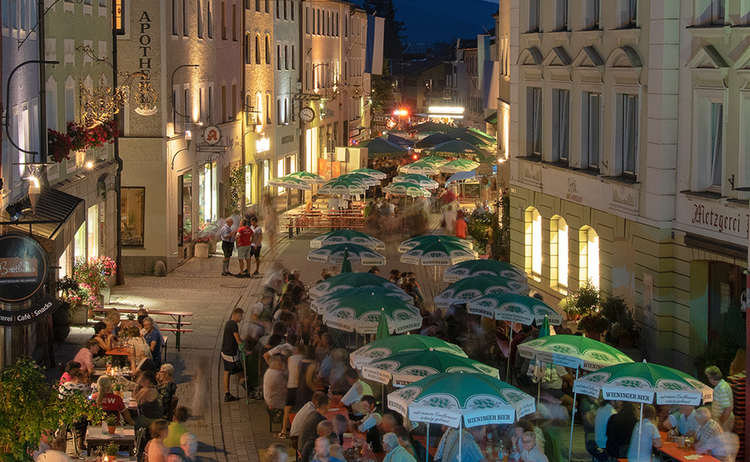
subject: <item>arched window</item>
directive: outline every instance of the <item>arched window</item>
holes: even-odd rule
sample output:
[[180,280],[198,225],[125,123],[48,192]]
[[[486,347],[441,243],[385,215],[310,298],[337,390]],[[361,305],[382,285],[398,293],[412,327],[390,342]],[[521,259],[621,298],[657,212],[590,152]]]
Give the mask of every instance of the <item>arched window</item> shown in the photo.
[[261,64],[261,47],[260,36],[256,34],[255,41],[255,63],[257,64]]
[[261,92],[257,92],[256,97],[256,101],[255,114],[257,125],[262,126],[263,124],[263,98]]
[[540,276],[542,272],[542,221],[541,216],[536,208],[532,207],[528,207],[525,212],[525,268],[526,272],[536,276]]
[[600,260],[599,237],[595,230],[589,226],[584,226],[579,231],[579,267],[580,265],[579,276],[580,284],[582,285],[588,282],[598,290],[600,287]]
[[265,64],[269,65],[270,63],[271,65],[271,57],[270,42],[270,38],[268,34],[265,37]]
[[244,60],[245,64],[251,64],[252,55],[251,52],[251,38],[250,34],[246,34],[245,38],[244,49]]
[[569,261],[568,257],[569,251],[568,238],[569,240],[568,226],[564,218],[556,215],[550,221],[550,276],[552,287],[564,292],[568,285],[569,268],[568,270]]

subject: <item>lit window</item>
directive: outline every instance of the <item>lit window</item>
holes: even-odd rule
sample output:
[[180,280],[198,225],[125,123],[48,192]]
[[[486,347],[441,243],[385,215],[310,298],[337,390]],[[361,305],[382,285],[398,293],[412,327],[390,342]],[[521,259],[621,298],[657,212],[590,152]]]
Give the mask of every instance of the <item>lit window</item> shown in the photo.
[[568,256],[569,252],[568,239],[568,226],[565,220],[559,216],[554,216],[550,221],[550,265],[551,273],[550,277],[553,288],[563,291],[568,287],[568,276],[569,272],[568,267],[569,263]]
[[528,207],[525,213],[525,271],[536,276],[540,276],[542,271],[542,221],[541,216],[535,207]]
[[96,258],[99,254],[99,207],[97,203],[88,208],[87,215],[87,231],[88,254],[88,258]]
[[587,282],[597,289],[600,289],[600,262],[599,257],[600,253],[599,244],[599,237],[593,228],[584,225],[579,232],[579,283],[582,285]]

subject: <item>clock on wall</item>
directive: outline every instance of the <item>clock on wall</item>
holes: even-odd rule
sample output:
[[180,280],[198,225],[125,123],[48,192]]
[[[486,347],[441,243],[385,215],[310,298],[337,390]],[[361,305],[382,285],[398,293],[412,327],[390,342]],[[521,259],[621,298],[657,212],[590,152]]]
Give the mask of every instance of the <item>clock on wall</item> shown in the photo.
[[303,122],[308,123],[312,121],[315,117],[315,111],[310,107],[303,107],[300,111],[300,117]]

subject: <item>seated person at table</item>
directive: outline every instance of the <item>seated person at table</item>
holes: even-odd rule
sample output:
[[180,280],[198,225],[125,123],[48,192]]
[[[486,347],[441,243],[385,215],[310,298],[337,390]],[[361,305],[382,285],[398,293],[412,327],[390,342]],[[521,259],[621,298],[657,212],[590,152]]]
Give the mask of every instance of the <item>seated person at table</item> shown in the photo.
[[[319,422],[316,428],[316,438],[325,438],[332,444],[337,442],[337,438],[333,431],[333,426],[331,422],[327,420]],[[306,443],[301,452],[301,462],[309,462],[314,455],[315,443],[316,440],[311,440]]]
[[382,442],[384,451],[386,454],[382,462],[417,462],[413,455],[401,445],[398,437],[394,432],[383,434]]
[[606,449],[609,456],[615,458],[619,458],[626,457],[628,447],[634,427],[638,420],[634,405],[630,402],[623,402],[620,409],[615,415],[611,416],[607,425],[606,435],[607,437]]
[[273,355],[269,361],[269,366],[264,375],[263,380],[263,397],[268,409],[278,411],[283,411],[286,403],[287,393],[287,376],[282,355]]
[[124,342],[126,347],[130,349],[128,357],[130,364],[131,370],[135,372],[139,364],[141,364],[146,358],[150,360],[151,358],[151,352],[149,347],[145,340],[141,335],[138,327],[133,325],[121,329],[120,333],[120,337]]
[[142,372],[137,379],[137,387],[134,396],[136,400],[138,408],[138,416],[135,420],[135,427],[145,427],[149,425],[154,421],[162,418],[163,412],[157,386],[157,382],[153,373],[149,372]]
[[475,427],[471,432],[464,429],[461,430],[461,440],[460,458],[459,455],[459,430],[454,428],[443,426],[444,433],[440,441],[434,459],[443,462],[477,462],[482,461],[484,457],[474,437],[474,432],[480,431],[480,427]]
[[343,397],[341,401],[345,406],[350,407],[355,403],[361,400],[363,396],[372,396],[374,395],[371,387],[363,381],[359,379],[358,373],[353,369],[349,369],[345,374],[344,378],[350,387],[349,389]]
[[695,446],[697,454],[708,454],[723,462],[735,462],[739,448],[739,438],[737,434],[733,432],[722,431],[701,444]]
[[71,379],[59,386],[59,393],[61,396],[65,396],[77,393],[87,397],[91,394],[91,388],[88,381],[88,375],[86,375],[82,369],[75,369],[71,371]]
[[327,395],[321,392],[316,392],[313,396],[312,400],[315,407],[315,412],[310,413],[304,420],[298,441],[298,450],[302,450],[307,443],[314,440],[316,436],[318,423],[326,420],[325,416],[328,411],[329,405],[329,400]]
[[548,462],[548,458],[546,456],[538,446],[536,436],[534,432],[524,432],[521,438],[521,443],[520,462]]
[[627,456],[630,461],[650,461],[653,448],[658,448],[662,446],[660,434],[654,421],[656,417],[656,408],[652,405],[643,405],[643,419],[641,423],[637,423],[632,433]]
[[97,385],[98,391],[92,395],[92,398],[101,409],[108,415],[112,415],[132,426],[133,421],[127,408],[121,397],[113,392],[113,381],[111,377],[104,375],[97,380]]
[[50,445],[48,449],[40,454],[35,460],[38,462],[72,462],[72,459],[66,454],[67,440],[64,435],[62,435],[50,440]]
[[300,437],[305,421],[312,413],[316,412],[316,407],[314,403],[317,394],[319,399],[318,393],[323,394],[322,392],[316,392],[313,396],[312,400],[305,403],[295,415],[292,420],[289,432],[289,436],[294,437]]
[[361,411],[365,414],[363,418],[356,423],[359,432],[365,433],[367,442],[370,444],[375,453],[383,453],[381,443],[383,434],[378,427],[381,423],[382,417],[377,411],[377,400],[372,396],[363,396],[360,402],[362,404]]
[[695,412],[695,420],[698,426],[695,433],[696,443],[696,448],[697,448],[706,443],[714,437],[722,432],[721,426],[711,417],[711,413],[709,409],[705,407],[700,407]]
[[329,439],[325,437],[319,437],[313,441],[314,447],[314,452],[312,458],[303,462],[308,462],[312,461],[317,462],[328,462],[330,454],[330,446],[331,444]]
[[168,431],[168,422],[162,419],[158,419],[151,423],[149,430],[152,439],[148,443],[145,450],[145,454],[147,455],[146,462],[166,462],[168,453],[167,447],[164,444],[164,438],[166,438]]
[[86,346],[80,349],[72,360],[80,364],[80,370],[88,375],[92,375],[94,371],[94,357],[99,353],[100,349],[97,341],[92,338],[87,341]]
[[157,367],[161,367],[161,349],[163,341],[161,333],[151,317],[147,317],[143,319],[143,329],[144,331],[143,336],[151,352],[153,362]]
[[[419,462],[425,461],[426,449],[420,442],[414,439],[412,435],[402,424],[394,428],[393,434],[394,432],[399,440],[399,444],[405,449]],[[428,456],[427,461],[431,461],[431,456]]]
[[174,368],[170,363],[164,363],[156,374],[158,387],[157,387],[165,419],[172,420],[176,398],[177,387],[173,380]]
[[81,366],[80,363],[71,360],[66,363],[65,369],[60,379],[59,384],[61,385],[66,382],[70,381],[71,375],[72,370],[76,369],[80,370]]
[[175,447],[180,446],[180,439],[182,435],[186,433],[187,429],[184,427],[184,423],[189,419],[189,410],[183,406],[178,406],[175,411],[173,419],[168,428],[168,434],[164,441],[165,447]]
[[696,414],[694,406],[686,405],[680,405],[677,412],[671,413],[663,423],[663,426],[667,431],[674,430],[680,435],[685,436],[694,436],[696,433],[699,426],[696,419]]
[[100,347],[99,352],[94,356],[97,358],[101,358],[105,356],[107,351],[113,349],[114,339],[114,335],[113,335],[105,322],[100,321],[94,324],[94,334],[92,337]]

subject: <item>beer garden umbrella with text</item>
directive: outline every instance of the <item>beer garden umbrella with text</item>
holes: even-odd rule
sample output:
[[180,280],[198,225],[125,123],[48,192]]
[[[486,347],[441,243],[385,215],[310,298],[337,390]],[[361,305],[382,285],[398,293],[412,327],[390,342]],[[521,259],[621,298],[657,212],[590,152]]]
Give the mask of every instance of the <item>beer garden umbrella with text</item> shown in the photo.
[[421,160],[403,166],[399,168],[399,171],[403,173],[411,173],[425,175],[436,175],[439,173],[438,169],[438,165],[429,163]]
[[413,297],[402,290],[394,290],[390,288],[376,287],[356,287],[337,291],[325,296],[317,298],[311,301],[311,307],[316,313],[320,314],[324,313],[327,309],[336,305],[342,297],[350,297],[353,295],[358,295],[370,297],[379,297],[385,302],[389,301],[391,297],[397,298],[409,304],[413,304]]
[[450,235],[427,234],[413,237],[401,242],[398,249],[399,253],[404,253],[420,245],[430,244],[438,242],[451,242],[469,249],[473,249],[473,245],[470,241]]
[[509,263],[488,259],[481,259],[477,260],[471,260],[462,262],[452,266],[444,272],[444,282],[455,282],[464,278],[479,275],[492,275],[501,277],[507,279],[511,279],[519,281],[526,281],[526,275],[515,267]]
[[277,178],[269,181],[268,185],[279,187],[291,189],[310,190],[312,189],[311,184],[304,180],[296,177],[286,176],[285,177]]
[[384,180],[387,176],[385,173],[378,170],[367,168],[360,168],[351,171],[350,173],[355,174],[362,174],[370,176],[378,180]]
[[495,276],[490,276],[484,275],[460,280],[450,285],[435,298],[435,305],[439,308],[446,308],[453,304],[460,304],[467,303],[479,297],[488,296],[489,294],[504,293],[510,293],[514,294],[525,293],[529,290],[526,283],[513,280],[508,280]]
[[329,181],[322,185],[318,192],[319,194],[328,195],[343,195],[347,196],[352,195],[363,195],[371,185],[366,184],[358,179],[344,176],[340,176]]
[[341,264],[346,256],[351,262],[356,262],[368,266],[373,265],[378,266],[386,264],[386,257],[367,247],[356,244],[335,244],[321,247],[313,250],[309,252],[307,257],[309,261],[319,263],[324,263]]
[[432,193],[426,189],[418,185],[410,183],[393,183],[383,188],[383,192],[396,196],[421,197],[428,198],[432,196]]
[[385,249],[385,245],[382,241],[364,233],[353,230],[344,229],[340,230],[335,230],[313,238],[310,242],[310,248],[318,248],[329,245],[342,244],[356,244],[373,249],[380,250]]
[[314,285],[309,291],[310,297],[314,299],[327,296],[333,293],[343,290],[360,287],[378,287],[393,291],[403,292],[403,290],[397,285],[384,278],[368,272],[356,272],[352,273],[340,274],[328,278]]
[[287,175],[287,177],[296,178],[300,179],[308,183],[315,184],[325,183],[326,180],[321,176],[317,174],[311,172],[303,171],[298,171]]
[[389,296],[383,292],[378,293],[374,288],[349,289],[341,293],[328,305],[323,315],[323,323],[327,326],[348,332],[354,332],[364,334],[373,334],[377,332],[378,325],[382,315],[386,317],[389,331],[395,333],[402,333],[421,328],[422,318],[419,311],[414,305],[395,296]]
[[474,170],[479,167],[479,163],[468,159],[455,159],[439,167],[439,171],[445,173],[450,173],[465,172]]
[[424,175],[418,174],[401,174],[394,177],[392,181],[393,184],[400,183],[410,183],[418,185],[426,189],[435,189],[439,186],[438,182]]
[[[535,403],[533,397],[506,383],[484,374],[456,372],[435,374],[388,394],[388,407],[415,422],[423,422],[448,426],[459,429],[459,462],[461,462],[462,428],[495,424],[512,424],[522,417],[535,412]],[[429,424],[427,438],[429,453]]]
[[445,341],[435,337],[427,336],[416,334],[403,335],[393,336],[386,339],[371,342],[356,350],[350,354],[350,363],[353,368],[360,368],[369,363],[397,353],[416,351],[423,351],[430,350],[442,352],[464,357],[467,357],[466,353],[457,345]]

